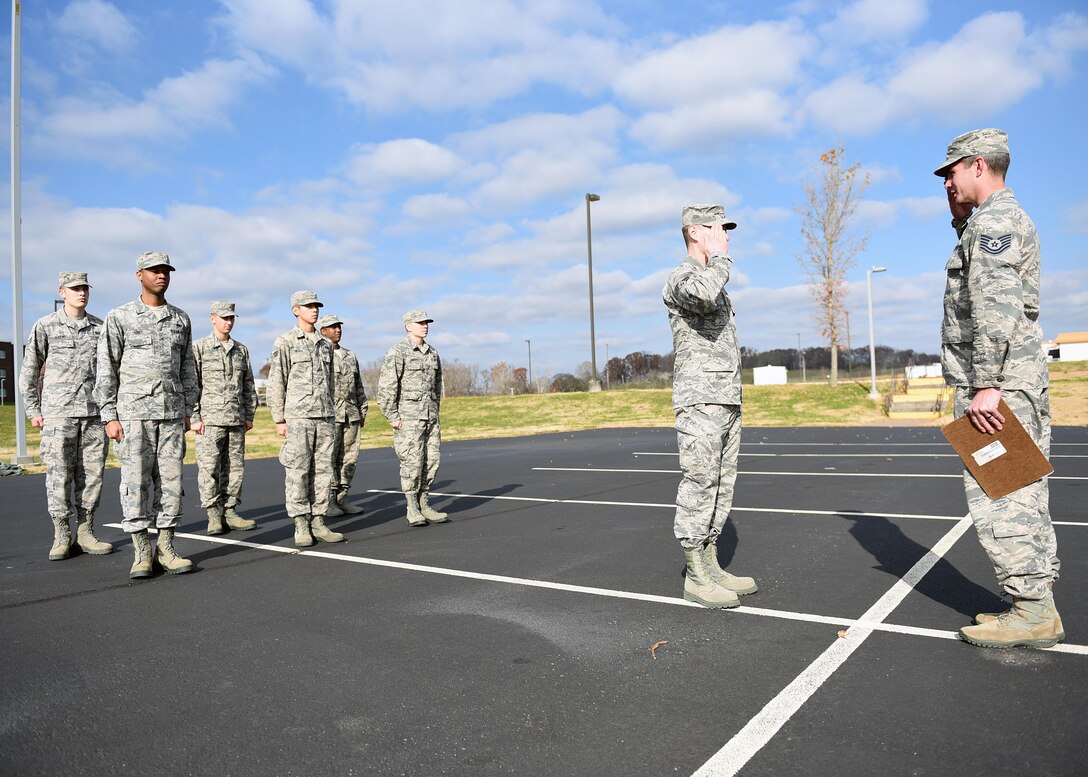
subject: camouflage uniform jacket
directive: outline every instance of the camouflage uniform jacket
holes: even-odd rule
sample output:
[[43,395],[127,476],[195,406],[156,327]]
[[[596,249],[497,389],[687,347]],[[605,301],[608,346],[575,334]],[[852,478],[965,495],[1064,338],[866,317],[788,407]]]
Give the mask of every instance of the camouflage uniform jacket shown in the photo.
[[253,421],[257,402],[257,398],[248,348],[235,340],[220,341],[212,334],[193,343],[193,349],[201,391],[199,399],[193,410],[192,421],[214,426],[239,426]]
[[993,193],[965,220],[952,222],[960,238],[946,266],[947,276],[941,332],[943,372],[947,383],[954,386],[991,387],[1013,390],[1040,388],[1048,385],[1048,373],[1041,344],[1042,333],[1039,323],[1040,246],[1034,224],[1017,202],[1011,190],[1006,188]]
[[309,335],[296,327],[276,339],[271,356],[266,398],[274,423],[282,423],[291,419],[330,419],[333,415],[332,373],[333,353],[331,343],[319,335]]
[[103,325],[103,320],[89,314],[82,318],[71,318],[61,309],[36,321],[27,341],[20,377],[20,390],[24,400],[27,417],[93,417],[99,415],[99,408],[92,395],[95,379],[97,346]]
[[334,350],[334,420],[342,423],[353,422],[365,423],[368,407],[368,401],[362,381],[358,361],[354,353],[346,348],[341,347]]
[[673,406],[677,408],[698,404],[741,405],[740,357],[734,322],[734,312],[725,288],[730,276],[732,260],[728,255],[715,254],[710,257],[706,266],[690,256],[678,267],[671,272],[663,289],[663,299],[668,311],[675,353],[674,369]]
[[382,411],[391,423],[400,420],[438,419],[440,406],[442,381],[441,364],[437,351],[427,343],[416,345],[407,337],[391,348],[385,356],[379,378],[377,403]]
[[96,381],[94,396],[100,407],[102,420],[107,423],[114,420],[171,420],[190,416],[200,393],[192,349],[190,319],[184,311],[170,304],[152,308],[138,299],[108,312],[105,321],[105,330],[98,344]]

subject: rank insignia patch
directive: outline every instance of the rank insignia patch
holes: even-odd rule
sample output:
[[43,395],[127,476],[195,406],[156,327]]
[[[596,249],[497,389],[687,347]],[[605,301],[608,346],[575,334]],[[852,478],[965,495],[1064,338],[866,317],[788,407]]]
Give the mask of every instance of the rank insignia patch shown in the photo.
[[996,237],[985,235],[981,235],[979,242],[979,246],[982,251],[992,255],[998,255],[1002,253],[1010,247],[1012,240],[1012,233]]

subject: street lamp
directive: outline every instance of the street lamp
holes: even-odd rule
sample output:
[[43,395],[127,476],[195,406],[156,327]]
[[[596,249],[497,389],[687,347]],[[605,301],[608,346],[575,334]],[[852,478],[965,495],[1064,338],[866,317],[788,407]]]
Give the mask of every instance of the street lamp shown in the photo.
[[869,325],[871,386],[869,397],[872,399],[880,398],[876,386],[875,345],[873,318],[872,289],[872,273],[883,272],[887,271],[885,267],[871,267],[867,272],[868,310]]
[[592,245],[591,228],[590,203],[600,201],[600,196],[592,193],[586,193],[587,241],[589,291],[590,328],[591,346],[591,377],[588,388],[589,391],[600,391],[601,387],[598,378],[595,350],[595,331],[593,297]]
[[525,339],[528,349],[528,384],[527,389],[531,394],[532,380],[532,373],[531,350],[531,339]]

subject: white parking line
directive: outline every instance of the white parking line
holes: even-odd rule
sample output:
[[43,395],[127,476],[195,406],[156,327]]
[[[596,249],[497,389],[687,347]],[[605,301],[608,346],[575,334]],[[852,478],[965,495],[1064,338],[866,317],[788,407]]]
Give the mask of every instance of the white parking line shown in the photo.
[[[868,453],[758,453],[745,452],[742,450],[738,455],[752,457],[799,458],[885,458],[889,459],[896,458],[959,458],[957,454],[939,453],[898,453],[892,452],[872,454]],[[680,454],[675,452],[632,452],[632,456],[669,456],[675,458]],[[1059,454],[1050,456],[1051,459],[1088,458],[1088,454]]]
[[[220,545],[233,546],[288,555],[302,556],[417,572],[561,591],[687,607],[701,608],[698,604],[677,597],[584,586],[548,581],[522,578],[357,556],[329,551],[305,549],[176,531],[175,538]],[[956,632],[873,622],[864,615],[860,618],[839,617],[747,606],[741,606],[728,612],[843,627],[864,627],[871,630],[946,639],[958,639]],[[1059,644],[1049,651],[1088,655],[1088,646]],[[106,527],[120,529],[120,523],[106,523]]]
[[[785,472],[741,470],[740,475],[827,477],[866,477],[897,478],[962,478],[962,474],[929,474],[907,473],[859,473],[837,472]],[[681,474],[680,470],[579,467],[532,467],[533,471],[599,472],[615,473],[656,474]],[[1052,476],[1048,480],[1075,481],[1088,480],[1088,477],[1064,476]]]

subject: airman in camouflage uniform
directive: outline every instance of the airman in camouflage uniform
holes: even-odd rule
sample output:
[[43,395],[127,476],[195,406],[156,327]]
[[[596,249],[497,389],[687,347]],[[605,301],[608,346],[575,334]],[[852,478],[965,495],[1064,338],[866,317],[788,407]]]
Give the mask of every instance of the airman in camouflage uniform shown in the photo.
[[208,535],[224,534],[228,528],[244,531],[254,529],[257,523],[238,514],[236,508],[240,501],[244,474],[245,434],[252,429],[257,399],[249,352],[245,345],[232,339],[230,335],[235,322],[235,306],[233,302],[215,301],[211,307],[212,334],[193,343],[193,351],[202,393],[193,411],[191,426],[196,435],[199,492],[202,505],[208,513]]
[[347,497],[358,463],[359,438],[368,410],[368,402],[362,380],[358,361],[354,353],[340,345],[343,323],[339,316],[327,315],[320,318],[317,325],[322,335],[332,344],[334,351],[333,382],[334,398],[334,450],[332,480],[328,516],[355,515],[363,513],[363,509],[348,503]]
[[20,378],[20,386],[28,419],[41,430],[40,454],[46,467],[47,506],[54,526],[54,541],[49,554],[50,561],[70,557],[71,537],[70,520],[74,513],[77,519],[77,542],[85,553],[103,555],[112,552],[113,546],[94,537],[93,520],[100,501],[107,442],[98,407],[91,394],[94,383],[97,345],[103,324],[102,320],[85,312],[91,289],[85,272],[60,272],[59,291],[65,306],[36,322],[28,338]]
[[144,252],[137,257],[137,276],[141,284],[141,298],[109,311],[98,347],[95,397],[121,465],[122,527],[132,538],[135,556],[130,578],[144,578],[152,576],[153,560],[148,530],[154,520],[159,532],[154,557],[172,575],[194,571],[194,563],[177,555],[172,542],[182,511],[182,472],[186,432],[199,389],[192,349],[190,320],[185,312],[165,301],[173,267],[165,252]]
[[668,312],[675,352],[673,397],[682,479],[678,490],[674,532],[684,551],[686,564],[684,598],[711,608],[737,607],[740,595],[755,593],[758,589],[753,578],[735,576],[720,567],[715,546],[731,510],[741,435],[741,403],[740,360],[732,305],[725,289],[733,262],[728,252],[728,231],[736,228],[736,223],[727,219],[721,205],[693,205],[683,208],[682,229],[689,256],[669,276],[663,290],[663,299]]
[[269,361],[270,367],[266,397],[278,433],[284,440],[279,459],[285,470],[285,506],[295,525],[294,543],[299,547],[312,546],[315,539],[324,542],[341,542],[345,536],[328,529],[324,521],[328,509],[332,475],[333,453],[333,356],[331,343],[317,332],[315,326],[322,304],[314,291],[298,291],[291,295],[292,313],[297,317],[297,326],[276,339]]
[[377,402],[394,431],[394,447],[400,462],[400,481],[407,500],[407,520],[411,526],[424,526],[430,523],[444,523],[448,521],[447,514],[433,509],[428,502],[429,492],[440,464],[440,435],[439,412],[442,388],[441,362],[436,350],[425,341],[432,320],[424,310],[410,310],[402,318],[408,336],[387,351],[380,373]]
[[[978,430],[988,434],[1000,429],[1005,421],[997,407],[1002,398],[1045,454],[1049,456],[1050,422],[1047,367],[1041,344],[1039,317],[1040,248],[1035,226],[1004,182],[1010,159],[1006,133],[996,128],[968,132],[950,142],[944,163],[934,173],[942,177],[959,240],[948,263],[942,329],[942,365],[947,384],[955,387],[954,416],[967,415]],[[970,472],[963,470],[967,502],[981,543],[991,560],[999,583],[1013,604],[1008,612],[979,614],[974,625],[959,630],[962,638],[973,644],[989,647],[1050,647],[1065,637],[1051,591],[1060,567],[1049,509],[1046,477],[998,500],[989,499]]]

